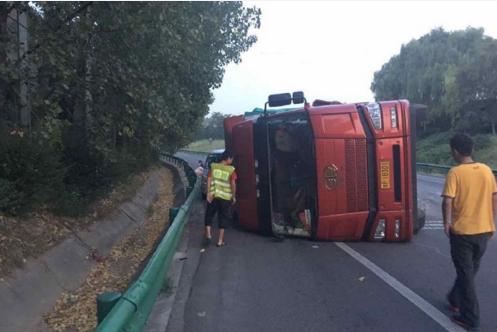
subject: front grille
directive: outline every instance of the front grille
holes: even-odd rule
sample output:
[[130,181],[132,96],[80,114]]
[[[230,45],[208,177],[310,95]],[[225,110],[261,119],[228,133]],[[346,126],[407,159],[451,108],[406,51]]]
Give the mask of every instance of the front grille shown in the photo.
[[345,162],[346,166],[345,173],[346,188],[347,212],[364,211],[368,209],[368,194],[367,171],[367,160],[366,139],[347,139],[345,142]]

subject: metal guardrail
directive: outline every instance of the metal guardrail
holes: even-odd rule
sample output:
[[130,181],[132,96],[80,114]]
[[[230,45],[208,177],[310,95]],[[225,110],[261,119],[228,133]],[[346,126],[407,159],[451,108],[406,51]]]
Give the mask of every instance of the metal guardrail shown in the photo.
[[180,207],[178,212],[172,223],[146,266],[138,278],[119,299],[107,316],[97,327],[96,331],[102,332],[127,331],[141,331],[146,322],[159,293],[166,281],[166,275],[188,219],[192,204],[194,198],[198,196],[200,182],[194,172],[184,160],[168,155],[164,155],[163,160],[174,165],[183,171],[188,181],[186,189],[187,198],[184,204]]
[[179,152],[182,152],[195,154],[207,156],[210,152],[197,151],[185,149],[180,149]]
[[[426,163],[416,163],[417,168],[420,169],[432,169],[440,171],[442,171],[445,173],[446,173],[454,166],[441,165]],[[492,170],[493,174],[497,177],[497,170],[493,169]]]

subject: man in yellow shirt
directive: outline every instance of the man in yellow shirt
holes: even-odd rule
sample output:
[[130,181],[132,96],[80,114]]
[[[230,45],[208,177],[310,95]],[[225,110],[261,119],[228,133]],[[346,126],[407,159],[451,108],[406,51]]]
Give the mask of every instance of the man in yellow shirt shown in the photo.
[[470,330],[477,330],[480,326],[478,301],[475,290],[474,279],[479,267],[481,259],[486,249],[488,240],[495,231],[495,220],[497,216],[497,187],[495,178],[490,168],[485,164],[474,162],[472,158],[473,142],[469,136],[462,134],[455,134],[450,141],[452,155],[459,165],[452,168],[448,173],[442,195],[443,199],[442,210],[445,232],[450,239],[451,255],[456,271],[457,277],[453,286],[447,297],[451,310],[459,314],[453,317],[454,322]]

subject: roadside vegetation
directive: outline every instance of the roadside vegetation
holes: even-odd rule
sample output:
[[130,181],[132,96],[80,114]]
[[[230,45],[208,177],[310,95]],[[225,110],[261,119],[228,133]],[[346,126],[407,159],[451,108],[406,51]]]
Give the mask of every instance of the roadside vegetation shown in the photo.
[[133,198],[138,190],[152,173],[164,168],[154,166],[138,174],[131,176],[124,182],[110,188],[110,193],[88,206],[88,211],[85,215],[77,216],[65,216],[57,215],[48,211],[41,211],[21,216],[12,216],[0,215],[0,278],[6,276],[16,267],[21,268],[28,259],[35,258],[41,255],[49,249],[57,245],[67,237],[84,229],[113,212],[123,203]]
[[259,27],[260,9],[244,7],[241,2],[79,2],[0,1],[0,275],[4,276],[31,257],[36,257],[74,232],[93,223],[134,194],[149,173],[158,163],[162,152],[173,152],[194,140],[195,129],[199,128],[213,99],[211,90],[221,85],[226,65],[241,62],[240,55],[257,41],[251,30]]
[[423,104],[427,106],[425,118],[418,122],[417,161],[422,162],[447,165],[453,165],[448,142],[454,132],[465,132],[475,139],[475,159],[486,163],[497,169],[497,40],[485,35],[483,29],[469,27],[464,30],[448,32],[438,28],[425,35],[402,46],[399,54],[395,55],[376,72],[371,87],[377,100],[407,99],[412,103]]
[[[425,138],[418,140],[417,145],[417,161],[419,162],[443,165],[454,165],[454,161],[450,152],[449,141],[454,132],[444,132],[442,133],[433,134]],[[474,160],[488,164],[492,169],[497,169],[497,136],[489,134],[479,134],[472,136],[475,143]]]
[[185,149],[190,150],[188,151],[203,152],[209,152],[215,149],[223,149],[225,148],[225,144],[224,139],[214,139],[216,140],[208,139],[201,139],[203,140],[196,141],[188,145]]
[[[115,183],[126,180],[129,175],[138,173],[155,162],[163,151],[173,152],[192,141],[194,129],[200,126],[212,100],[212,89],[220,87],[227,64],[241,61],[239,56],[256,42],[256,37],[248,31],[259,27],[259,9],[243,7],[242,2],[4,2],[0,3],[0,213],[15,217],[43,209],[61,215],[84,215],[94,200],[105,197]],[[18,16],[26,20],[27,24],[16,20]],[[23,34],[12,33],[21,29]]]
[[205,117],[197,130],[194,135],[194,141],[186,146],[185,149],[192,151],[199,152],[209,152],[215,149],[225,149],[224,138],[224,118],[231,116],[223,113],[215,112]]
[[160,177],[160,182],[157,199],[150,207],[148,217],[142,226],[131,232],[119,242],[115,244],[107,256],[99,257],[98,262],[91,270],[80,287],[74,290],[64,292],[57,300],[51,312],[45,314],[44,319],[48,326],[55,331],[94,331],[97,324],[97,309],[95,305],[97,296],[105,292],[119,292],[124,293],[130,283],[136,275],[150,254],[169,226],[168,219],[169,208],[173,206],[173,179],[171,171],[165,168],[155,170]]

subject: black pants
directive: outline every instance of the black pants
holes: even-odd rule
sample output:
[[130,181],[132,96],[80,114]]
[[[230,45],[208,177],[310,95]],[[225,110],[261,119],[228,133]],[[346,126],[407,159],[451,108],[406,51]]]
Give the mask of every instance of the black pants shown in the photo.
[[231,201],[224,200],[219,198],[214,198],[212,202],[207,204],[205,215],[205,226],[212,226],[212,221],[216,214],[218,214],[218,221],[220,229],[224,229],[228,224],[230,219],[230,215]]
[[484,234],[466,235],[459,235],[451,234],[450,238],[451,254],[457,275],[455,282],[449,294],[449,300],[453,306],[459,307],[461,318],[468,324],[477,328],[480,324],[479,317],[479,307],[475,289],[475,284],[474,279],[480,265],[480,261],[486,249],[488,240],[492,233],[482,233]]

